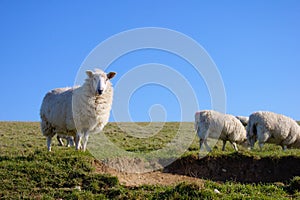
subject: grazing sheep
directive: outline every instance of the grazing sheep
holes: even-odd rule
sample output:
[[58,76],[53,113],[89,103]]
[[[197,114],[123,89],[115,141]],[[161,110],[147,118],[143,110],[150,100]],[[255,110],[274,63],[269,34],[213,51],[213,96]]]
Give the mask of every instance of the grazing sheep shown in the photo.
[[85,151],[89,135],[92,132],[100,132],[108,122],[113,96],[113,88],[110,79],[114,77],[116,73],[114,72],[106,73],[96,68],[94,72],[89,70],[85,71],[88,76],[83,85],[79,87],[67,88],[61,88],[55,89],[47,93],[43,100],[40,112],[41,120],[41,127],[43,135],[47,137],[47,146],[49,151],[51,151],[51,143],[52,137],[56,134],[73,136],[75,139],[76,150],[80,149],[82,135],[83,137],[83,151]]
[[249,117],[243,116],[236,116],[237,119],[241,121],[242,124],[246,127],[248,123],[249,119]]
[[246,135],[246,130],[242,123],[235,117],[231,115],[221,113],[216,111],[210,110],[203,110],[205,111],[196,112],[195,117],[195,129],[200,139],[200,151],[203,147],[203,143],[208,151],[212,151],[211,150],[207,143],[207,137],[219,139],[223,140],[223,145],[222,150],[225,150],[226,141],[228,141],[232,144],[234,149],[238,151],[236,143],[241,144],[246,144],[247,140]]
[[261,150],[264,144],[265,143],[270,143],[280,145],[283,149],[295,147],[295,148],[300,147],[300,127],[297,122],[292,119],[288,117],[283,115],[265,111],[260,111],[254,113],[250,115],[249,120],[247,131],[247,137],[252,150],[257,139],[259,146]]

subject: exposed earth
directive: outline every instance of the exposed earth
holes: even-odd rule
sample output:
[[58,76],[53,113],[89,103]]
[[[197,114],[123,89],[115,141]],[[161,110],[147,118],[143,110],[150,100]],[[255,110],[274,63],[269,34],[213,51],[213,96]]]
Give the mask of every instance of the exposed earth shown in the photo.
[[128,173],[117,170],[97,161],[94,164],[98,173],[105,173],[117,176],[121,184],[128,186],[137,186],[145,184],[152,185],[170,185],[177,184],[180,182],[192,182],[203,186],[203,179],[205,179],[222,182],[229,181],[233,181],[243,183],[262,183],[287,182],[295,176],[300,176],[300,157],[289,156],[277,158],[258,158],[242,155],[237,153],[230,156],[225,156],[211,157],[209,156],[199,159],[195,156],[188,156],[177,160],[170,165],[159,171],[144,173]]

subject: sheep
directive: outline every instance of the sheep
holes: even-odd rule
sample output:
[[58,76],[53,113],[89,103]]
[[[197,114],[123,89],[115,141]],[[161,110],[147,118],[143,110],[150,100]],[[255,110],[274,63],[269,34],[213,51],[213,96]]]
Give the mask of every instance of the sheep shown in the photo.
[[223,145],[222,149],[224,152],[226,143],[228,140],[232,144],[234,149],[238,151],[236,143],[246,145],[247,143],[246,130],[242,123],[235,117],[231,115],[221,113],[216,111],[210,110],[203,110],[205,111],[195,112],[195,129],[200,139],[199,143],[200,145],[200,151],[203,147],[203,143],[208,151],[211,151],[211,149],[207,143],[207,137],[219,139],[223,140]]
[[236,116],[237,119],[241,121],[242,124],[246,127],[248,123],[249,119],[249,117],[243,116]]
[[267,111],[260,111],[250,114],[249,121],[247,129],[247,137],[250,144],[252,150],[257,139],[260,149],[262,150],[264,143],[269,143],[276,144],[281,146],[283,150],[294,147],[299,149],[300,145],[300,127],[297,122],[290,118],[284,115],[279,114]]
[[113,98],[113,88],[110,80],[115,76],[116,72],[105,73],[99,69],[95,69],[94,71],[88,70],[86,72],[87,77],[83,85],[70,88],[59,88],[52,90],[46,94],[43,100],[40,111],[41,123],[41,129],[43,134],[47,139],[47,145],[48,151],[51,151],[51,143],[52,137],[56,134],[71,136],[75,138],[76,151],[81,148],[81,140],[83,135],[83,141],[82,150],[85,152],[89,135],[89,134],[95,132],[100,132],[108,122]]

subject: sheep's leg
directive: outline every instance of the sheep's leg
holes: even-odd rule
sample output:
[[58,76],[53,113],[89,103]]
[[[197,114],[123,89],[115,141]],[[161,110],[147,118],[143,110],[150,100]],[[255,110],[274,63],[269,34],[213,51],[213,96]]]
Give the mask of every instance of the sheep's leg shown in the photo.
[[235,151],[238,151],[237,144],[235,142],[231,142],[232,145]]
[[199,140],[199,152],[198,157],[200,160],[201,157],[201,153],[200,155],[202,148],[202,146],[203,142],[201,138]]
[[66,147],[70,147],[70,138],[68,137],[66,138],[67,142]]
[[225,140],[223,140],[222,152],[223,151],[225,151],[225,146],[227,141]]
[[248,149],[251,150],[255,149],[254,148],[254,145],[256,141],[257,140],[253,137],[255,136],[250,136],[252,137],[248,137],[248,141],[249,145]]
[[258,126],[257,127],[257,138],[260,149],[261,151],[264,145],[264,143],[266,143],[271,137],[271,135],[269,131],[264,129],[264,127]]
[[207,139],[201,139],[199,140],[200,148],[198,157],[199,159],[202,158],[201,153],[201,151],[204,151],[204,145],[206,149],[206,150],[210,152],[211,152],[211,148],[209,146],[207,142]]
[[207,139],[205,139],[204,142],[204,144],[208,152],[211,152],[212,151],[207,142]]
[[[249,133],[249,136],[247,136],[251,151],[252,150],[254,149],[255,142],[257,141],[257,135],[258,131],[257,129],[257,125],[253,124],[251,125],[250,126],[250,132],[246,134],[248,135]],[[261,131],[261,128],[259,128],[259,131]]]
[[260,149],[261,151],[264,145],[264,143],[262,142],[257,143],[259,144]]
[[87,144],[89,136],[89,132],[85,132],[84,134],[83,141],[83,151],[87,150],[86,149]]
[[282,150],[285,151],[287,150],[287,146],[286,145],[282,145]]
[[204,139],[200,139],[199,142],[200,150],[199,151],[198,158],[201,159],[202,158],[201,153],[201,151],[204,151],[204,149],[203,145]]
[[64,144],[61,137],[58,135],[57,134],[57,139],[59,143],[59,146],[64,146]]
[[51,151],[51,146],[52,136],[47,136],[47,147],[48,151]]
[[207,141],[207,139],[200,139],[199,143],[200,145],[200,151],[204,151],[204,147],[205,145],[206,150],[210,152],[211,150],[211,149],[208,144]]
[[204,147],[203,146],[204,139],[201,139],[200,137],[199,141],[199,145],[200,147],[198,157],[200,160],[202,158],[201,153],[201,151],[204,151]]
[[210,133],[209,129],[208,131],[207,129],[204,135],[205,135],[205,136],[203,140],[203,142],[207,151],[210,152],[212,151],[207,142],[207,138],[209,137]]
[[76,135],[75,142],[76,150],[79,150],[81,147],[81,140],[82,136],[81,133],[77,133]]
[[74,146],[74,139],[71,135],[69,138],[68,136],[67,143],[67,147]]
[[200,139],[199,142],[200,151],[204,150],[203,149],[203,139]]
[[66,147],[74,146],[74,141],[72,136],[69,136],[65,139],[67,140],[67,144]]

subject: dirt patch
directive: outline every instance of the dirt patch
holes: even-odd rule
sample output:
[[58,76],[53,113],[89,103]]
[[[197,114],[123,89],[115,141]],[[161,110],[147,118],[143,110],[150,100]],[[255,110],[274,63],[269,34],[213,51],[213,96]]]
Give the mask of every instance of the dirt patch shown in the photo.
[[243,183],[257,183],[288,182],[295,176],[300,176],[300,157],[289,156],[277,158],[258,158],[245,156],[237,153],[230,156],[206,157],[199,159],[195,156],[189,156],[177,160],[170,165],[159,171],[144,173],[126,173],[109,167],[101,162],[95,161],[96,169],[98,173],[104,173],[113,175],[118,177],[121,184],[128,186],[137,186],[145,184],[152,185],[170,185],[177,184],[180,182],[192,182],[203,186],[203,179],[207,179],[215,181],[233,181]]
[[200,160],[195,157],[191,156],[179,159],[164,169],[163,172],[167,173],[171,173],[212,180],[217,181],[227,181],[231,180],[236,182],[247,183],[258,183],[287,182],[295,176],[300,176],[300,158],[298,157],[291,156],[276,158],[259,158],[249,157],[242,155],[238,154],[230,156],[206,157]]
[[98,173],[106,174],[110,174],[114,176],[117,176],[121,184],[128,186],[138,186],[147,184],[148,185],[173,185],[177,184],[181,182],[192,182],[198,184],[199,186],[203,186],[203,180],[195,177],[192,177],[180,174],[175,174],[165,173],[161,171],[150,172],[146,173],[129,173],[120,171],[113,168],[111,168],[104,164],[98,161],[95,161],[95,166]]

